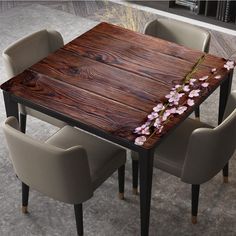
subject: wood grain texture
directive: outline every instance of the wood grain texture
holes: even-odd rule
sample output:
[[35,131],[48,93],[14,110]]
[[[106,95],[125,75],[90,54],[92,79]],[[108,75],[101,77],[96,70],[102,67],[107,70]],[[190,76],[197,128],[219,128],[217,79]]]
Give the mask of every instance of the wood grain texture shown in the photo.
[[[37,63],[19,75],[3,84],[1,88],[15,96],[23,99],[74,120],[93,128],[95,134],[100,131],[106,133],[112,137],[121,139],[125,144],[130,143],[131,148],[136,137],[133,133],[134,129],[144,123],[148,114],[157,103],[165,101],[165,97],[174,85],[181,84],[186,75],[191,71],[193,66],[204,53],[192,50],[166,41],[137,33],[105,23],[101,23],[90,31],[77,38],[46,58]],[[208,97],[220,84],[227,77],[228,71],[222,68],[226,60],[210,55],[206,55],[205,60],[199,67],[194,75],[197,79],[205,75],[211,75],[210,86],[203,90],[195,105],[198,105]],[[155,135],[147,141],[143,147],[148,149],[153,147],[160,141],[162,137],[175,127],[189,114],[194,110],[194,106],[188,109],[183,115],[173,117],[166,127],[161,135]],[[210,70],[216,67],[223,80],[215,80]]]
[[[177,79],[181,80],[185,74],[189,72],[192,67],[192,63],[163,53],[158,53],[153,50],[146,49],[145,45],[141,45],[135,44],[132,40],[128,41],[117,39],[116,37],[112,37],[106,34],[95,31],[90,31],[85,35],[81,36],[65,46],[65,50],[66,50],[91,59],[137,74],[141,76],[144,76],[157,81],[161,83],[172,83],[172,81]],[[167,71],[166,68],[171,68],[172,69]],[[156,46],[159,43],[155,42]],[[109,51],[106,49],[109,48]]]
[[35,65],[31,69],[40,73],[44,73],[53,78],[55,78],[61,81],[66,81],[67,83],[91,92],[108,98],[134,108],[147,112],[149,112],[156,103],[160,102],[160,99],[170,90],[170,86],[160,84],[160,91],[156,90],[156,82],[150,79],[143,80],[143,77],[110,66],[102,63],[96,63],[92,60],[81,56],[76,55],[76,56],[61,49]]

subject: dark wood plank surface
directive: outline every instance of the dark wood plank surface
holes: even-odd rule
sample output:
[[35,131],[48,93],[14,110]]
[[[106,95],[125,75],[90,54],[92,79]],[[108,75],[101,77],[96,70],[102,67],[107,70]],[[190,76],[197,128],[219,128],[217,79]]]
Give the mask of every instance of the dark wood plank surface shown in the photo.
[[[204,53],[196,51],[162,40],[130,31],[122,28],[105,23],[102,23],[66,45],[61,49],[34,65],[19,75],[3,84],[1,88],[15,96],[23,99],[74,120],[93,128],[94,133],[101,131],[115,138],[119,138],[132,146],[137,136],[133,133],[134,129],[144,123],[148,114],[157,103],[166,101],[165,97],[174,85],[181,84],[186,75],[191,71],[193,66]],[[196,101],[197,106],[214,91],[227,76],[228,71],[222,68],[226,60],[210,55],[206,55],[205,59],[200,65],[194,76],[199,77],[206,75],[213,76],[210,69],[217,68],[218,72],[222,76],[221,80],[210,79],[210,85],[201,92],[201,96]],[[158,143],[162,136],[175,127],[189,114],[193,111],[195,107],[190,107],[184,114],[173,118],[164,129],[163,133],[153,136],[144,144],[144,148],[151,148]]]
[[[159,97],[163,97],[167,93],[168,93],[171,87],[170,85],[160,84],[160,91],[155,90],[156,82],[150,79],[144,80],[141,76],[118,69],[102,63],[95,63],[91,59],[69,53],[68,51],[62,50],[58,50],[58,51],[32,67],[31,69],[38,72],[38,73],[45,74],[50,77],[55,78],[63,82],[64,81],[69,84],[80,88],[89,91],[135,108],[142,111],[149,112],[152,107],[157,103],[160,102]],[[66,63],[70,60],[70,64]]]

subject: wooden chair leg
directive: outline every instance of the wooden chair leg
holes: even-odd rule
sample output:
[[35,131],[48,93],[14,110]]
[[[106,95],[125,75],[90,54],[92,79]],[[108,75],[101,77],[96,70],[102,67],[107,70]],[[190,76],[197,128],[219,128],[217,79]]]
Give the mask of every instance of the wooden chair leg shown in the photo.
[[27,116],[24,114],[20,113],[20,128],[21,132],[25,133],[26,129],[26,120]]
[[83,211],[82,204],[75,204],[74,207],[75,216],[76,224],[77,231],[77,235],[82,236],[83,234]]
[[29,186],[22,182],[22,212],[25,214],[29,213],[28,212],[28,206],[29,190]]
[[119,198],[122,200],[124,200],[124,191],[125,175],[125,165],[122,165],[122,166],[118,168],[118,177],[119,193]]
[[138,195],[138,179],[139,165],[139,161],[137,160],[132,160],[132,170],[133,186],[133,194]]
[[195,224],[197,223],[198,206],[199,198],[200,185],[192,185],[192,223]]
[[223,171],[223,181],[224,183],[228,183],[229,168],[229,163],[228,163],[224,166]]
[[194,112],[195,113],[195,117],[196,119],[200,119],[200,107],[197,107]]

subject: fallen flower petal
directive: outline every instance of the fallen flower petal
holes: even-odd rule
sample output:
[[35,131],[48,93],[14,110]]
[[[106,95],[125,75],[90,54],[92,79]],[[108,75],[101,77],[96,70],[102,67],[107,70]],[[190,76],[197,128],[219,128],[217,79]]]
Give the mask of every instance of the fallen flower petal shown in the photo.
[[187,102],[188,106],[193,106],[195,104],[193,99],[188,99]]
[[205,82],[206,83],[202,83],[201,86],[205,88],[208,87],[209,83]]
[[208,79],[209,76],[204,76],[198,79],[201,81],[204,81]]
[[213,78],[218,79],[222,78],[221,77],[221,75],[217,75]]
[[143,145],[146,140],[146,137],[144,136],[139,136],[141,137],[137,137],[135,140],[135,144],[140,146]]

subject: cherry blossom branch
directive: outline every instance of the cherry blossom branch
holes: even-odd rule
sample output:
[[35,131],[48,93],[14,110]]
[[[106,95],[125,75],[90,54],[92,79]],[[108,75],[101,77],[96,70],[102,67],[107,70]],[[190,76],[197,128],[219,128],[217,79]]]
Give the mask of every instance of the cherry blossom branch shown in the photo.
[[[136,128],[134,132],[139,135],[135,140],[135,145],[142,145],[156,134],[161,133],[165,125],[169,122],[171,117],[182,114],[190,107],[195,104],[195,98],[199,96],[202,89],[207,88],[209,84],[207,81],[214,76],[214,79],[220,79],[221,75],[217,74],[218,70],[215,68],[211,69],[211,76],[207,75],[200,78],[193,78],[193,74],[198,70],[199,66],[205,59],[205,54],[203,54],[194,65],[191,70],[184,78],[182,84],[177,84],[171,89],[170,93],[165,96],[167,100],[163,103],[159,103],[154,107],[152,112],[147,116],[147,121],[141,126]],[[234,68],[236,62],[228,60],[224,65],[223,68],[227,69],[228,71]],[[154,132],[150,133],[150,128],[154,128]],[[188,97],[184,100],[180,97]]]

